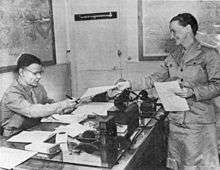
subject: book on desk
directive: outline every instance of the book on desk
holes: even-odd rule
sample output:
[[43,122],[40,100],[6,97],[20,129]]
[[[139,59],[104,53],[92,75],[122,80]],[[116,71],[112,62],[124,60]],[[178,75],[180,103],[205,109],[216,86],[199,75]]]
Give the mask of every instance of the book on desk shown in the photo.
[[41,142],[43,143],[32,143],[25,146],[25,150],[33,151],[38,152],[37,156],[42,156],[50,158],[61,151],[60,146],[60,144],[56,144]]

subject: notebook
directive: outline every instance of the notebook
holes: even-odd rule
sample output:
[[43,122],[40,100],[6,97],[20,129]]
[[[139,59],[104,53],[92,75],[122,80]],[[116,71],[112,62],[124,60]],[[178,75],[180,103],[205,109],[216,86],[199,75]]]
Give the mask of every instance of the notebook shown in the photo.
[[23,131],[18,134],[14,136],[13,136],[6,141],[11,142],[15,142],[24,143],[43,142],[55,135],[55,133],[50,131]]

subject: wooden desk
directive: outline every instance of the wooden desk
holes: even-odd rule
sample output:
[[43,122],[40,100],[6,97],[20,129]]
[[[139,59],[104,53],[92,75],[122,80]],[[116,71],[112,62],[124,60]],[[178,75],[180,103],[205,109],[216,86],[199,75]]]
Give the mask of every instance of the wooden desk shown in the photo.
[[[151,119],[151,126],[144,128],[141,134],[137,139],[137,142],[132,145],[131,149],[122,156],[117,165],[113,166],[112,170],[120,170],[124,169],[128,170],[132,170],[138,167],[140,167],[143,162],[150,161],[158,162],[163,161],[165,157],[160,158],[161,154],[157,155],[158,148],[164,148],[164,135],[161,135],[162,131],[164,131],[164,121],[158,121],[154,119]],[[74,164],[62,162],[62,154],[56,156],[55,161],[32,158],[19,165],[15,169],[19,170],[24,169],[39,170],[37,169],[56,170],[65,170],[69,169],[74,170],[88,170],[109,169],[107,168],[93,167],[89,166],[85,166]],[[5,146],[13,148],[24,148],[24,144],[12,143],[6,141],[6,138],[0,136],[0,146]],[[43,123],[38,126],[34,127],[35,130],[52,130],[56,127],[60,125],[56,123]],[[163,144],[163,147],[158,146]]]

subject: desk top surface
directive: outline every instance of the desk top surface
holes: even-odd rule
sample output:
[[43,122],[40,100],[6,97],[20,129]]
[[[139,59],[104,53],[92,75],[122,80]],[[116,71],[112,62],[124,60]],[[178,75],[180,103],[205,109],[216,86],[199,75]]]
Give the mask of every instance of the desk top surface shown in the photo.
[[[78,164],[73,161],[69,161],[65,162],[64,157],[65,153],[61,152],[61,153],[57,155],[51,159],[47,158],[48,159],[42,159],[33,157],[16,167],[15,169],[31,169],[35,170],[36,169],[48,169],[58,170],[69,169],[92,170],[103,169],[107,169],[109,168],[105,168],[90,166],[82,165]],[[144,150],[143,148],[146,144],[146,140],[150,135],[155,128],[155,125],[156,127],[158,121],[154,120],[156,119],[151,119],[150,122],[151,122],[151,126],[145,127],[140,129],[140,134],[137,138],[136,142],[132,145],[130,150],[125,152],[122,156],[118,161],[118,164],[114,165],[111,169],[113,170],[122,169],[129,169],[130,164],[131,164],[135,161],[137,154],[141,155],[141,154]],[[33,128],[33,130],[53,131],[55,127],[57,127],[61,125],[60,123],[41,123],[41,124]],[[7,142],[5,137],[0,136],[0,146],[4,146],[6,147],[24,149],[25,144]]]

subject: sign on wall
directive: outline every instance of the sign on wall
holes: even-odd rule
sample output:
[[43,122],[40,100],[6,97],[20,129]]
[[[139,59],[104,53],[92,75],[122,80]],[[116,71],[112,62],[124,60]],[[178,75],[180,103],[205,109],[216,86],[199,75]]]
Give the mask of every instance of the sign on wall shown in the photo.
[[94,13],[80,14],[76,14],[74,15],[75,21],[79,21],[90,20],[107,19],[112,19],[117,18],[117,12],[113,11],[109,12]]
[[30,53],[37,56],[47,65],[55,64],[55,47],[54,36],[53,23],[52,4],[52,0],[15,0],[11,1],[7,0],[0,0],[0,18],[1,16],[0,23],[0,72],[4,72],[12,70],[15,66],[17,58],[23,53]]

